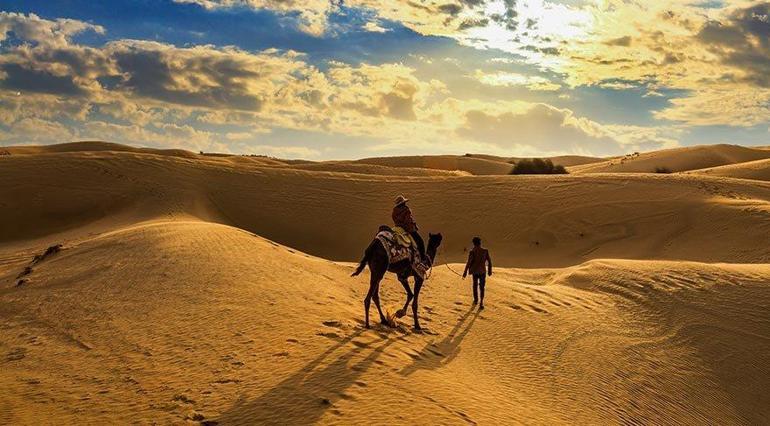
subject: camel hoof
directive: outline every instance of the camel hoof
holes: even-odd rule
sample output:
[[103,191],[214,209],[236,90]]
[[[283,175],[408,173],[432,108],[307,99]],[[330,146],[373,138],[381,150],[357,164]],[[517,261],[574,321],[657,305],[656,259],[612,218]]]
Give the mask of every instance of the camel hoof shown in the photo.
[[366,325],[365,323],[365,328],[368,329],[370,329],[370,325],[367,323]]
[[414,329],[416,331],[422,331],[422,327],[418,324],[415,324]]
[[397,318],[401,318],[405,316],[406,314],[406,310],[404,309],[400,309],[396,311],[395,315]]

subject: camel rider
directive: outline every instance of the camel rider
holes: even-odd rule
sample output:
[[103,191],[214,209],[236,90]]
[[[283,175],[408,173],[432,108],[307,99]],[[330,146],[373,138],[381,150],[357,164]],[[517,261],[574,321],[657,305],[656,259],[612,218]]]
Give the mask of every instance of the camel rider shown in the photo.
[[392,219],[396,227],[395,232],[410,238],[410,242],[416,246],[421,260],[424,262],[426,258],[425,253],[424,243],[417,231],[418,227],[415,221],[411,211],[407,204],[409,200],[402,195],[398,195],[395,199],[395,204],[392,213]]

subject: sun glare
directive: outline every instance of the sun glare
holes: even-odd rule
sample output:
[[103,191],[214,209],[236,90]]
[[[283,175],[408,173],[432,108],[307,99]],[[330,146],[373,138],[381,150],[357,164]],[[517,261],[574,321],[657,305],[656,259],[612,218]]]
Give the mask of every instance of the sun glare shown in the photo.
[[[586,38],[594,22],[593,16],[589,11],[573,6],[541,0],[534,0],[527,2],[518,2],[513,9],[516,17],[514,26],[503,20],[493,20],[487,26],[471,28],[467,32],[467,43],[476,46],[481,46],[519,54],[541,64],[555,63],[556,59],[547,57],[564,42],[576,41]],[[487,3],[483,15],[491,17],[504,15],[507,9],[503,0]]]

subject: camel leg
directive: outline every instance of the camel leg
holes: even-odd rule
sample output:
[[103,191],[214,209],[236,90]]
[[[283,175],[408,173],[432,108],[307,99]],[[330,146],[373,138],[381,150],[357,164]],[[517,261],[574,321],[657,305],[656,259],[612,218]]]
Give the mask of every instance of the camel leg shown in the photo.
[[367,329],[370,328],[369,319],[369,310],[372,297],[373,294],[374,284],[370,284],[370,287],[364,301],[365,315],[365,326]]
[[373,297],[375,299],[375,303],[380,313],[381,318],[384,317],[381,311],[379,304],[379,297],[378,293],[380,281],[381,281],[385,273],[378,273],[373,270],[370,265],[371,276],[370,274],[370,287],[366,297],[364,301],[365,311],[365,324],[366,328],[370,328],[369,319],[369,312],[370,304]]
[[380,316],[381,323],[384,324],[388,324],[388,321],[381,308],[379,294],[379,283],[378,283],[374,292],[373,295],[374,302]]
[[403,308],[396,312],[396,316],[399,318],[405,316],[409,305],[413,298],[413,294],[408,282],[408,278],[399,279],[399,281],[405,289],[407,297]]
[[418,277],[415,277],[415,284],[413,304],[412,306],[414,319],[414,326],[415,330],[421,330],[421,326],[419,325],[418,314],[418,300],[420,291],[424,280]]

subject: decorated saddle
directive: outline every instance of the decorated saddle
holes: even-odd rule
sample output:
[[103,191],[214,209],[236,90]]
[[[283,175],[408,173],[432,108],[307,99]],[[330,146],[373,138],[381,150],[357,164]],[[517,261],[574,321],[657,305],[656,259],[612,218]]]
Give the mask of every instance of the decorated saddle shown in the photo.
[[421,278],[424,278],[427,268],[427,266],[422,262],[418,253],[416,244],[408,233],[399,227],[392,228],[386,225],[381,225],[376,237],[380,242],[388,255],[388,260],[390,264],[409,259],[413,269]]

